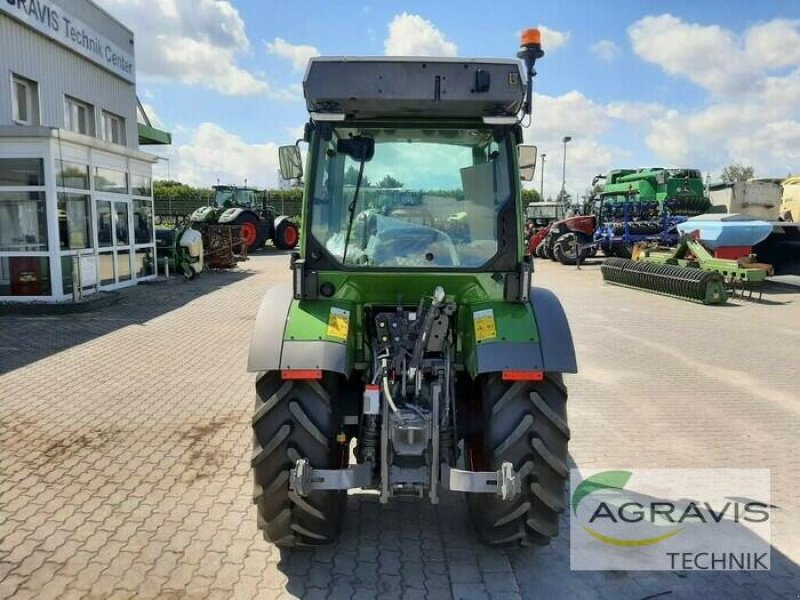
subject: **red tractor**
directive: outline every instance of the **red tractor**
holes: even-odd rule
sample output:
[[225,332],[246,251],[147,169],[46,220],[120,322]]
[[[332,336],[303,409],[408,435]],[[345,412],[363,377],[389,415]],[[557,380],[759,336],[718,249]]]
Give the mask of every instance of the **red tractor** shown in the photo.
[[[597,226],[597,220],[595,215],[576,215],[554,222],[544,232],[540,232],[541,236],[535,249],[535,256],[559,261],[563,264],[577,264],[579,250],[581,260],[596,253],[596,247],[589,247],[593,240],[593,236]],[[582,245],[587,245],[587,249],[580,249]]]

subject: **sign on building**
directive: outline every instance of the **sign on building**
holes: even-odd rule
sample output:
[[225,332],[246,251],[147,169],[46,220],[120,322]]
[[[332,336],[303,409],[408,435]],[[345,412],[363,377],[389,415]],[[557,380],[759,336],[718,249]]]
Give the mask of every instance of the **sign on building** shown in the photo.
[[0,11],[21,22],[131,83],[135,83],[135,66],[133,54],[121,48],[50,0],[1,0]]

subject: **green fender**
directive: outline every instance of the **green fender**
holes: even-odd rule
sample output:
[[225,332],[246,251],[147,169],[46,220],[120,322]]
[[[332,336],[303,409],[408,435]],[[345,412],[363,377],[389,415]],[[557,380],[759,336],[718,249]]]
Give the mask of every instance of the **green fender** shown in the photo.
[[251,340],[247,367],[249,372],[260,372],[283,369],[319,369],[349,376],[353,365],[355,330],[351,303],[343,301],[301,301],[294,299],[292,285],[287,283],[274,286],[266,292],[258,312]]
[[[468,305],[461,313],[459,328],[461,335],[464,366],[472,378],[484,373],[512,370],[531,370],[564,373],[577,373],[577,363],[570,329],[564,310],[556,296],[551,291],[541,288],[531,290],[528,304],[511,304],[500,301]],[[482,331],[478,321],[489,319],[494,325]]]

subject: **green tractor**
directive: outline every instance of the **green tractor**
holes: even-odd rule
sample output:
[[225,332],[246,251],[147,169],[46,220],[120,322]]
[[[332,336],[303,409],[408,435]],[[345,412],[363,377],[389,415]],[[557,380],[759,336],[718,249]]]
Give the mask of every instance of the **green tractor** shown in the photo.
[[299,228],[286,216],[278,216],[275,208],[267,204],[266,191],[230,185],[216,185],[212,202],[207,206],[196,209],[190,216],[192,223],[200,227],[211,224],[236,225],[240,227],[242,239],[250,253],[262,248],[267,240],[272,240],[276,248],[284,250],[292,250],[297,246],[299,239]]
[[[561,375],[578,370],[567,317],[554,293],[531,285],[532,265],[523,248],[525,215],[519,179],[533,179],[536,147],[522,145],[521,119],[530,117],[533,64],[542,54],[537,30],[527,30],[519,54],[527,70],[516,60],[413,58],[313,58],[303,84],[310,117],[303,140],[308,143],[301,243],[291,261],[292,283],[268,289],[259,310],[249,352],[248,370],[255,373],[254,451],[251,460],[258,525],[267,540],[286,547],[330,543],[338,537],[349,488],[372,489],[384,504],[401,495],[438,503],[442,489],[466,493],[474,530],[485,543],[504,545],[546,543],[557,534],[568,471],[567,389]],[[415,214],[366,205],[368,183],[388,175],[413,194]],[[303,175],[298,146],[280,148],[282,175],[289,180]],[[351,167],[357,172],[355,185],[345,185],[345,175]],[[455,219],[460,234],[447,233]]]

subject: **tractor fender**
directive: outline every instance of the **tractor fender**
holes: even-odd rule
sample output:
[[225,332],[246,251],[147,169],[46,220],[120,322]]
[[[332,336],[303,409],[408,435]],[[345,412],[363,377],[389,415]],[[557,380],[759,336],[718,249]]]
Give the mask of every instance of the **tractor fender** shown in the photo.
[[271,287],[266,293],[258,311],[251,339],[247,368],[248,372],[262,372],[283,369],[319,369],[343,374],[349,376],[352,365],[346,344],[322,340],[284,340],[285,329],[294,298],[292,283],[285,283]]
[[289,217],[286,215],[282,215],[277,217],[273,220],[273,225],[275,232],[281,222],[289,220]]
[[538,329],[544,371],[548,372],[571,373],[577,373],[577,363],[575,350],[567,317],[561,304],[556,295],[548,289],[537,287],[531,289],[529,300]]
[[233,207],[225,210],[218,219],[218,223],[223,224],[233,223],[246,209],[239,207]]
[[211,216],[215,213],[215,208],[210,206],[204,206],[196,209],[191,213],[190,217],[190,221],[196,223],[201,223],[206,222],[211,220]]
[[274,286],[267,290],[259,308],[251,338],[247,370],[251,372],[259,372],[280,369],[280,362],[285,328],[293,297],[293,288],[291,283],[282,283]]

